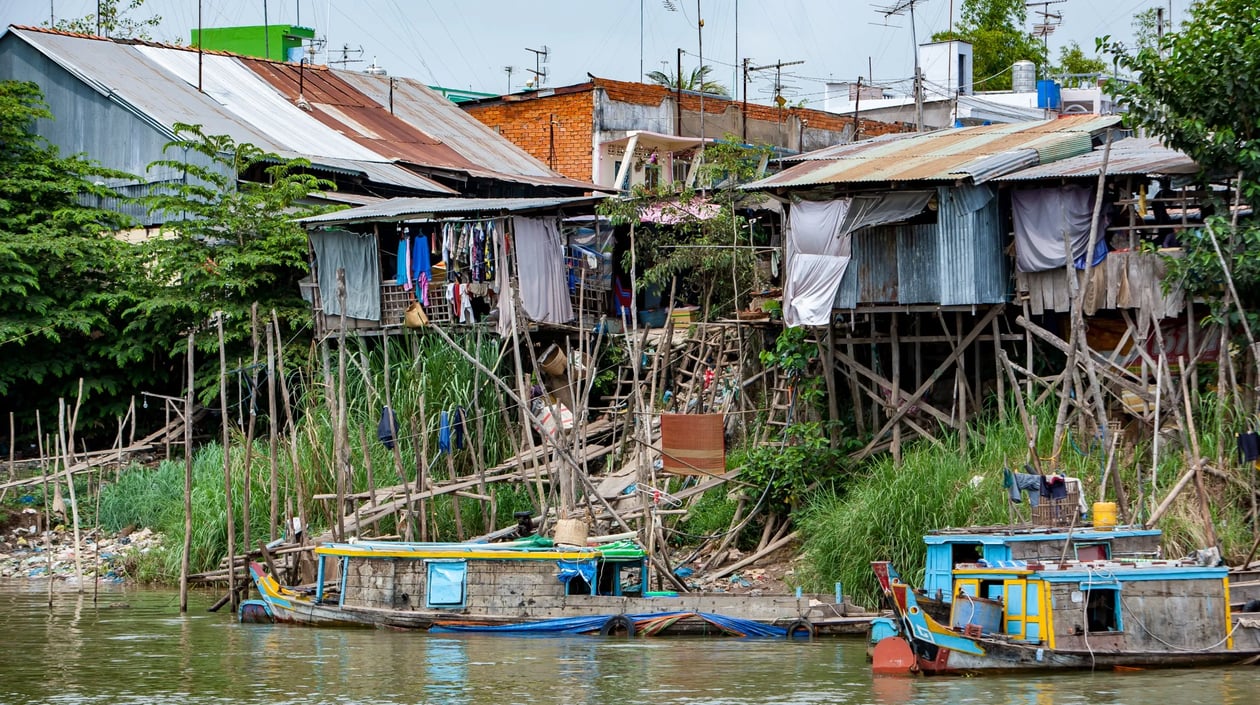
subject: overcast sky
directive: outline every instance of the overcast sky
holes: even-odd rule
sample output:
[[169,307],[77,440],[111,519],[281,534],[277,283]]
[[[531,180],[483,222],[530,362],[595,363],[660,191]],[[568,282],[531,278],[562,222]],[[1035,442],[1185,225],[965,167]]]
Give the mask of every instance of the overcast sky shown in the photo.
[[[673,73],[677,48],[685,49],[684,73],[698,65],[697,0],[268,0],[200,0],[205,27],[263,24],[265,4],[270,23],[299,23],[316,28],[317,36],[327,38],[326,51],[316,61],[339,60],[343,44],[350,47],[351,68],[364,68],[374,59],[391,74],[417,78],[434,85],[501,93],[509,88],[508,65],[512,90],[520,90],[535,66],[535,55],[526,49],[549,49],[546,86],[558,87],[586,81],[586,74],[631,81],[654,69]],[[909,16],[887,18],[874,5],[891,6],[902,0],[701,0],[704,63],[714,66],[712,79],[738,90],[738,62],[746,56],[757,66],[798,60],[805,63],[784,69],[785,97],[821,108],[825,80],[852,80],[860,76],[895,89],[905,89],[914,67]],[[1153,6],[1171,7],[1174,20],[1181,21],[1191,0],[1066,0],[1047,7],[1063,19],[1048,41],[1051,54],[1073,39],[1092,55],[1097,36],[1132,37],[1132,14]],[[0,0],[0,23],[38,25],[57,19],[81,17],[95,12],[96,0]],[[138,15],[162,17],[155,40],[189,42],[189,30],[197,26],[198,0],[146,0]],[[919,42],[950,26],[951,7],[956,16],[962,0],[916,0],[915,25]],[[774,72],[770,69],[749,84],[749,100],[768,101]],[[1029,9],[1029,28],[1035,21],[1038,7]]]

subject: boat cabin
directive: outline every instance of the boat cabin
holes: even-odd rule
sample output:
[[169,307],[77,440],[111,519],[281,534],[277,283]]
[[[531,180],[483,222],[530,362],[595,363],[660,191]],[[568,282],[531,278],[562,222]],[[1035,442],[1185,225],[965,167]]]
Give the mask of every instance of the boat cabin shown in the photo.
[[318,572],[317,603],[334,601],[341,607],[399,610],[448,611],[454,614],[492,614],[519,609],[527,604],[541,614],[556,606],[568,595],[643,597],[643,573],[647,554],[634,543],[620,542],[596,548],[554,546],[549,539],[533,538],[499,544],[366,542],[325,544],[317,548]]
[[1027,563],[1057,563],[1061,560],[1081,561],[1149,559],[1159,558],[1160,531],[1133,528],[1102,530],[1086,527],[1070,531],[1063,529],[1041,529],[1012,531],[1008,529],[953,531],[938,531],[924,537],[927,548],[925,578],[922,592],[928,597],[949,603],[956,592],[953,585],[955,567],[964,564],[981,564],[996,567],[1019,561]]

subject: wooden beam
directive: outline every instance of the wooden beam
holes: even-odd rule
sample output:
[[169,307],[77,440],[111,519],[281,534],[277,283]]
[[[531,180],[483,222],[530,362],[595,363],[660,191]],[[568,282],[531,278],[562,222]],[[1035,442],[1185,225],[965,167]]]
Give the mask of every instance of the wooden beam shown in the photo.
[[[874,436],[868,445],[856,454],[860,458],[867,457],[876,447],[891,428],[892,424],[904,417],[914,405],[919,403],[924,395],[955,362],[988,326],[993,319],[1004,309],[1004,305],[1000,304],[994,306],[982,317],[954,350],[937,367],[913,394],[906,398],[883,426]],[[965,423],[965,419],[960,419],[959,423]]]

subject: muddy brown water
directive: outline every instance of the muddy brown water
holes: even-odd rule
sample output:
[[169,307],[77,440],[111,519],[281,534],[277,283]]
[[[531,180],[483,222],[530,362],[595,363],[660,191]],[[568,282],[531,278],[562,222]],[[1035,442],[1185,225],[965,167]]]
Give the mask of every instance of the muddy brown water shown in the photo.
[[1069,673],[967,678],[872,678],[860,638],[805,641],[710,639],[618,640],[594,637],[494,637],[479,635],[439,635],[367,630],[337,630],[237,624],[226,614],[207,614],[213,595],[194,594],[187,617],[179,615],[176,591],[104,587],[95,606],[90,589],[83,596],[59,586],[49,610],[46,582],[0,582],[0,702],[6,705],[95,703],[192,705],[236,703],[299,704],[313,703],[368,704],[416,703],[486,705],[550,703],[724,705],[840,703],[846,704],[1107,705],[1252,705],[1260,702],[1260,667],[1123,673]]

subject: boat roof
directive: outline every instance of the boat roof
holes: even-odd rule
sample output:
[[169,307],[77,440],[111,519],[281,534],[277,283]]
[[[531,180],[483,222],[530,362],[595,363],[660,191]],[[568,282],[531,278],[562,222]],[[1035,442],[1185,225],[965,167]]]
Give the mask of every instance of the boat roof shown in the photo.
[[1021,561],[998,561],[991,563],[958,564],[953,571],[955,578],[991,579],[1010,579],[1013,575],[1052,582],[1076,582],[1101,587],[1126,582],[1165,580],[1226,579],[1229,571],[1227,567],[1208,567],[1187,559],[1168,560],[1102,561],[1029,562]]
[[1055,540],[1092,541],[1137,537],[1160,536],[1162,532],[1157,529],[1147,529],[1135,527],[1118,527],[1114,529],[1098,529],[1091,527],[1078,528],[1070,530],[1059,527],[1045,527],[1013,529],[1009,527],[978,527],[963,529],[945,529],[924,536],[924,540],[927,545],[936,545],[960,543],[974,543],[993,545],[1021,542]]
[[556,560],[575,561],[599,559],[632,561],[647,557],[644,549],[633,541],[621,541],[593,546],[556,545],[551,539],[536,536],[513,541],[494,543],[455,542],[450,543],[387,541],[359,541],[343,543],[325,543],[314,549],[317,555],[369,558],[394,558],[452,560]]

